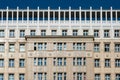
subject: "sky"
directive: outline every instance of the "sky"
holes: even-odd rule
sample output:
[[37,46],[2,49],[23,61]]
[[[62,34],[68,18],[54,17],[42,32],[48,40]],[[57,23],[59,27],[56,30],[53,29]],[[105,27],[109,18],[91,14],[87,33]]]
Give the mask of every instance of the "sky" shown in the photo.
[[10,9],[16,9],[18,5],[19,7],[19,8],[23,9],[27,8],[28,5],[30,7],[28,8],[35,9],[39,6],[40,9],[47,9],[48,7],[48,6],[52,9],[57,9],[60,5],[61,9],[68,9],[70,5],[72,9],[77,9],[81,6],[82,9],[89,9],[90,7],[90,6],[94,9],[99,9],[102,5],[103,9],[110,9],[111,5],[113,8],[114,9],[120,9],[120,0],[0,0],[0,9],[4,9],[8,6]]

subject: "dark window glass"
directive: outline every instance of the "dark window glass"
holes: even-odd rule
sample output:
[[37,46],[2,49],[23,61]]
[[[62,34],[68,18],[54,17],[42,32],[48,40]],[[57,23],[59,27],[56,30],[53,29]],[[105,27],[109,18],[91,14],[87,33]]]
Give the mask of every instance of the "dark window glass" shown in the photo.
[[81,20],[85,20],[85,12],[81,12]]
[[20,21],[21,19],[22,21],[22,12],[20,12],[18,13],[19,17],[18,15]]
[[92,12],[92,20],[95,20],[95,12]]
[[74,20],[74,12],[71,12],[71,20]]
[[48,12],[44,12],[44,20],[48,20]]
[[39,19],[42,20],[43,20],[43,12],[39,12]]
[[8,12],[8,20],[12,20],[12,12]]
[[100,12],[97,12],[97,20],[100,20]]
[[64,20],[64,12],[60,12],[60,20]]
[[86,12],[86,19],[89,20],[90,20],[90,12]]

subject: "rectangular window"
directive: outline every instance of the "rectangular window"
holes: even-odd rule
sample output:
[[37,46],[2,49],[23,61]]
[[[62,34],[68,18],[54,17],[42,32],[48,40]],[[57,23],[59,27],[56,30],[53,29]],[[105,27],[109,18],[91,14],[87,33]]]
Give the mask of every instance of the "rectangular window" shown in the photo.
[[4,44],[0,44],[0,52],[4,52],[5,51],[5,47]]
[[53,61],[54,66],[66,66],[66,58],[61,58],[57,57],[59,58],[54,58]]
[[47,44],[48,43],[38,43],[38,50],[46,50]]
[[31,30],[30,33],[31,36],[35,36],[36,35],[36,31],[35,30]]
[[77,65],[80,66],[82,65],[82,58],[77,58]]
[[9,80],[14,80],[14,74],[9,74],[8,79]]
[[83,36],[88,36],[88,30],[83,30]]
[[108,30],[104,30],[104,37],[106,38],[110,37],[110,31]]
[[15,30],[10,30],[9,33],[9,37],[15,37]]
[[66,72],[58,72],[56,73],[57,72],[53,73],[53,80],[66,80],[66,74],[67,76]]
[[25,44],[20,44],[19,47],[20,52],[24,52],[25,50]]
[[25,37],[25,30],[20,30],[20,35],[21,39],[23,37]]
[[115,59],[115,67],[120,67],[120,59]]
[[4,74],[2,73],[0,73],[0,80],[4,80]]
[[96,67],[100,67],[100,59],[95,59],[94,62],[94,66]]
[[57,43],[57,50],[61,51],[62,49],[62,43]]
[[52,30],[51,34],[53,35],[57,35],[57,30]]
[[95,80],[102,80],[100,78],[100,74],[95,74]]
[[85,50],[86,48],[86,43],[73,43],[73,50]]
[[19,74],[19,80],[25,80],[25,75],[23,74]]
[[99,37],[99,30],[94,30],[94,36],[95,38]]
[[67,36],[67,30],[62,30],[62,36]]
[[4,37],[5,35],[5,34],[4,30],[0,30],[0,37]]
[[14,67],[14,59],[9,59],[9,67]]
[[0,67],[4,67],[4,59],[0,59]]
[[73,36],[77,36],[78,34],[78,30],[73,30]]
[[105,80],[111,80],[111,75],[109,74],[105,74]]
[[94,52],[99,52],[100,51],[99,47],[100,49],[100,45],[95,43],[94,46]]
[[[47,80],[47,73],[38,73],[38,79],[37,80],[44,80],[42,79]],[[36,80],[36,78],[34,76],[34,80]],[[36,74],[35,72],[34,74]]]
[[43,58],[38,58],[38,65],[41,66],[43,65]]
[[19,67],[24,67],[25,65],[25,59],[20,59],[19,62]]
[[111,65],[110,60],[110,59],[105,59],[105,67],[110,67],[110,63]]
[[62,58],[57,58],[57,64],[58,66],[62,66]]
[[46,30],[41,30],[41,36],[46,36]]
[[15,45],[13,44],[9,44],[9,51],[11,52],[15,52]]
[[110,50],[110,44],[104,44],[104,50],[105,52],[109,52]]
[[120,74],[116,74],[116,76],[115,80],[120,80]]
[[115,44],[115,52],[120,52],[120,44]]
[[114,37],[120,37],[120,30],[114,30]]

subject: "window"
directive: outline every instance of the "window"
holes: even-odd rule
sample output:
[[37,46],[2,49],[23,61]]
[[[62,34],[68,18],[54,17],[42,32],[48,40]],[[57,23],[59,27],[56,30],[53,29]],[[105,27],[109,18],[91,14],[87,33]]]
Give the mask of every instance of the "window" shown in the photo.
[[67,36],[67,30],[62,30],[62,36]]
[[120,52],[120,44],[115,44],[115,52]]
[[99,37],[99,30],[94,30],[94,37],[97,37],[95,38]]
[[83,36],[88,36],[88,30],[83,30]]
[[19,47],[20,52],[24,52],[25,50],[25,44],[20,44]]
[[0,37],[4,37],[5,35],[4,30],[0,30]]
[[25,80],[25,75],[23,74],[19,74],[19,80]]
[[78,30],[73,30],[73,36],[77,36],[78,34]]
[[77,65],[82,65],[82,58],[77,58]]
[[73,50],[85,50],[86,46],[86,43],[73,43]]
[[58,66],[62,66],[62,58],[57,58],[57,60]]
[[9,50],[10,52],[14,52],[15,50],[15,45],[13,44],[9,44]]
[[95,80],[100,80],[100,74],[95,74]]
[[116,79],[114,80],[120,80],[120,74],[116,74]]
[[47,43],[38,43],[38,50],[46,50]]
[[86,65],[86,58],[78,57],[74,57],[73,60],[73,66],[79,66]]
[[104,44],[104,50],[105,52],[109,52],[110,50],[110,44]]
[[110,75],[111,74],[105,74],[105,80],[111,80]]
[[99,44],[94,44],[94,52],[99,52],[100,51],[99,47],[100,48]]
[[9,67],[14,67],[14,59],[9,59]]
[[24,67],[25,65],[25,59],[20,59],[19,62],[19,67]]
[[120,67],[120,59],[115,59],[115,67]]
[[15,31],[14,30],[10,30],[9,37],[15,37]]
[[0,67],[4,67],[4,59],[0,59]]
[[56,35],[57,34],[57,30],[52,30],[52,35]]
[[[62,43],[57,43],[57,50],[61,51],[62,49]],[[56,44],[55,42],[54,44]]]
[[[38,62],[38,66],[46,66],[47,64],[47,58],[38,58]],[[37,65],[36,60],[37,62],[37,59],[34,58],[34,65]]]
[[120,37],[120,30],[114,30],[114,37]]
[[4,80],[4,74],[0,73],[0,80]]
[[66,75],[68,75],[64,72],[58,72],[56,73],[57,72],[53,73],[53,80],[66,80]]
[[41,36],[46,36],[46,30],[41,30]]
[[24,37],[25,35],[25,30],[20,30],[20,37]]
[[94,65],[95,67],[99,67],[100,65],[100,59],[95,59],[94,61]]
[[110,59],[105,59],[105,67],[110,67]]
[[109,30],[104,30],[104,36],[105,38],[110,37]]
[[31,36],[35,36],[36,31],[35,30],[31,30],[30,33]]
[[[44,80],[42,79],[47,80],[47,73],[38,73],[38,80]],[[36,80],[36,74],[35,76],[36,73],[33,74],[35,75],[34,78]]]
[[14,74],[9,74],[8,79],[9,80],[14,80]]
[[4,44],[0,44],[0,52],[4,52],[5,50],[4,51],[5,47]]
[[53,65],[56,66],[66,66],[66,58],[54,58],[53,61]]

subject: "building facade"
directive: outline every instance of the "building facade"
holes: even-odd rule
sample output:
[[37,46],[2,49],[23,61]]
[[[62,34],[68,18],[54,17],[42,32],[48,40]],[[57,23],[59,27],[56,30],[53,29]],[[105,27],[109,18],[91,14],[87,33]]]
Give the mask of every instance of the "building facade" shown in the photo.
[[101,6],[100,9],[94,9],[90,8],[85,10],[80,8],[78,9],[71,9],[71,7],[68,9],[60,9],[60,7],[57,9],[50,9],[50,7],[47,9],[39,9],[39,7],[36,9],[29,9],[29,7],[26,9],[19,9],[19,7],[16,9],[9,9],[8,7],[5,9],[0,9],[0,80],[120,80],[120,10],[116,10],[111,8],[107,10],[103,10]]

